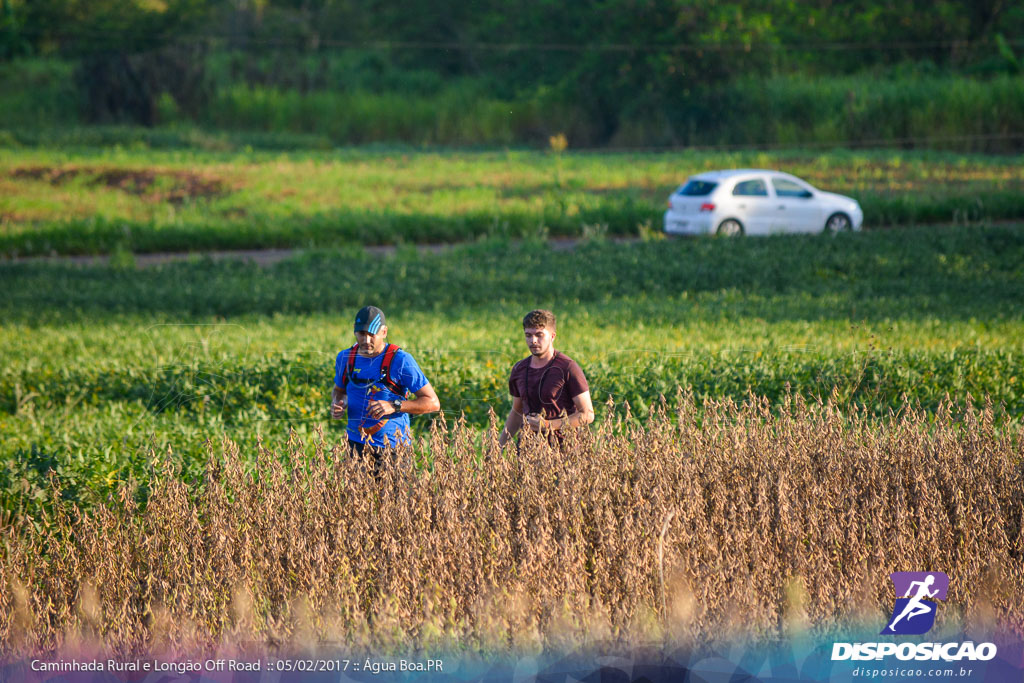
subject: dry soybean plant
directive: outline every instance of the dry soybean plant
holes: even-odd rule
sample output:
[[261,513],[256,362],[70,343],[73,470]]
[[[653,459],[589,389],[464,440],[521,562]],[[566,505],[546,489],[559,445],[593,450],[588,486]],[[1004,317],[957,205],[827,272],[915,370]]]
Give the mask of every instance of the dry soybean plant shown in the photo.
[[518,453],[497,451],[497,422],[487,431],[435,428],[410,452],[394,458],[378,477],[324,436],[243,457],[232,442],[211,448],[204,482],[186,484],[170,466],[158,465],[144,507],[130,489],[98,510],[59,509],[49,524],[7,523],[0,539],[0,657],[9,658],[56,650],[170,653],[194,651],[310,651],[339,647],[354,651],[537,653],[542,650],[697,644],[725,636],[768,639],[862,625],[879,631],[892,605],[890,571],[944,570],[953,580],[936,628],[1024,632],[1024,534],[1024,480],[1021,446],[1012,430],[995,426],[991,409],[945,404],[933,415],[905,408],[881,423],[860,412],[794,399],[773,408],[764,400],[698,403],[682,394],[673,408],[664,405],[642,424],[622,413],[555,450],[543,439],[525,435]]

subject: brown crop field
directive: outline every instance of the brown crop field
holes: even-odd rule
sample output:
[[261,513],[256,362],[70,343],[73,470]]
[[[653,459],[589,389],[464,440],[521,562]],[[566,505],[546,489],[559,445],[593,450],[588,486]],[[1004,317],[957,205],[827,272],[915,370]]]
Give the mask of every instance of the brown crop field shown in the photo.
[[877,632],[892,605],[888,573],[903,570],[941,570],[957,577],[936,624],[939,632],[1024,631],[1024,471],[1018,429],[995,419],[992,408],[944,403],[934,414],[905,407],[881,422],[856,409],[792,398],[771,409],[764,400],[699,404],[686,394],[639,424],[621,413],[560,452],[539,439],[525,440],[519,453],[497,453],[496,429],[436,428],[410,452],[397,455],[379,479],[318,436],[275,453],[263,449],[250,467],[231,442],[211,446],[204,482],[188,483],[153,453],[155,475],[147,495],[123,486],[121,496],[84,513],[67,506],[42,521],[8,521],[0,530],[0,607],[0,656],[15,657],[54,650],[169,653],[223,648],[308,651],[336,646],[377,651],[539,652],[541,648],[706,643],[737,634],[761,640],[802,632],[823,633],[860,624]]

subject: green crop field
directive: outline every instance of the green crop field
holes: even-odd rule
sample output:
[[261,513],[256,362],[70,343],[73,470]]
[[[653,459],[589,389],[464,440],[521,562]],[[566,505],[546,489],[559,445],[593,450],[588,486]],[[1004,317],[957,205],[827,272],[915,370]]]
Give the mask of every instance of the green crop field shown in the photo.
[[[977,587],[987,575],[1006,589],[997,606],[1007,627],[1019,631],[1020,458],[1024,412],[1024,226],[1005,220],[1019,215],[1021,170],[1008,159],[896,153],[607,155],[511,152],[435,153],[370,150],[295,154],[133,150],[63,152],[19,149],[0,161],[1,241],[5,254],[112,253],[97,266],[42,260],[0,261],[0,586],[0,652],[46,650],[88,633],[97,647],[147,649],[158,643],[295,642],[306,604],[320,642],[360,642],[384,652],[439,636],[471,652],[530,633],[514,615],[495,632],[475,605],[483,593],[537,596],[539,638],[554,644],[560,622],[572,619],[586,632],[595,595],[613,608],[607,622],[626,640],[645,616],[666,609],[701,637],[730,629],[729,615],[743,613],[762,635],[775,633],[788,600],[809,576],[831,575],[828,592],[807,599],[815,625],[828,628],[852,605],[888,605],[888,587],[863,579],[932,560]],[[663,198],[686,174],[706,167],[778,166],[861,199],[869,219],[864,233],[666,240],[657,229]],[[371,301],[387,311],[390,339],[413,352],[438,392],[444,413],[413,419],[415,467],[388,467],[381,482],[345,454],[343,424],[327,420],[335,354],[350,344],[353,313]],[[557,347],[578,360],[589,378],[598,422],[562,453],[526,437],[521,452],[496,456],[496,429],[509,409],[507,372],[526,353],[520,319],[535,306],[558,314]],[[305,247],[272,266],[203,256],[140,268],[133,254],[148,250],[270,246]],[[667,568],[696,567],[690,588],[658,588],[662,556]],[[448,595],[444,614],[422,613],[422,595]],[[570,250],[544,239],[559,233],[582,237]],[[973,620],[973,594],[948,618]],[[395,250],[366,250],[363,245],[391,241]],[[439,250],[417,242],[460,241]],[[908,530],[906,519],[939,521]],[[547,572],[525,570],[540,557]],[[750,568],[732,576],[720,564]]]
[[977,224],[984,221],[1024,219],[1024,168],[1013,158],[962,156],[930,152],[765,152],[593,153],[518,151],[465,152],[370,149],[288,153],[254,152],[244,148],[221,151],[157,150],[128,145],[100,148],[7,148],[0,157],[0,255],[31,255],[284,247],[315,247],[465,241],[480,238],[599,234],[636,235],[659,231],[667,195],[691,173],[715,168],[746,167],[778,168],[803,177],[821,188],[855,196],[864,208],[866,229],[923,224]]
[[[550,307],[560,315],[557,346],[578,359],[591,380],[599,420],[630,410],[636,421],[683,386],[699,398],[745,399],[750,391],[778,404],[791,392],[812,400],[826,398],[884,421],[908,403],[934,412],[948,393],[956,402],[993,400],[1002,425],[1015,429],[1024,411],[1021,371],[1024,358],[1024,229],[1011,227],[921,228],[837,236],[787,236],[742,240],[650,240],[623,244],[595,237],[566,252],[537,241],[488,240],[435,253],[406,246],[383,258],[359,250],[311,252],[269,267],[201,259],[138,270],[127,264],[87,267],[47,264],[9,264],[1,268],[0,399],[0,505],[10,513],[45,508],[51,491],[47,473],[55,472],[65,497],[88,506],[102,500],[124,482],[146,483],[155,459],[170,459],[188,481],[201,481],[208,454],[226,435],[253,457],[257,439],[278,444],[292,429],[301,436],[323,427],[337,443],[345,439],[339,425],[326,420],[335,353],[351,343],[350,320],[357,308],[372,300],[388,312],[391,339],[414,353],[437,389],[448,426],[463,415],[475,427],[487,426],[489,409],[502,420],[509,407],[506,381],[512,362],[525,355],[519,319],[531,307]],[[413,429],[425,435],[437,419],[417,418]]]

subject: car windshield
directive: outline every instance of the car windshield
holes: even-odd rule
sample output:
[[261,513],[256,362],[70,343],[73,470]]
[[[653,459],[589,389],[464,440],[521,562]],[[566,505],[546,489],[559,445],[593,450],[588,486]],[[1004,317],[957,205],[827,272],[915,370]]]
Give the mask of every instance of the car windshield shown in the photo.
[[717,183],[704,180],[690,179],[683,187],[679,189],[678,194],[685,196],[704,196],[708,195],[717,187]]

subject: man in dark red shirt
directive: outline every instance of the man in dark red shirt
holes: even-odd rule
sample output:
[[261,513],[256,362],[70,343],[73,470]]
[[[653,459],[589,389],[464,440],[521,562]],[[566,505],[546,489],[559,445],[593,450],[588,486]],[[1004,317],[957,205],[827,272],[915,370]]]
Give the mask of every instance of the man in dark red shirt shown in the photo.
[[501,447],[517,433],[524,424],[535,432],[553,433],[559,437],[567,430],[589,424],[594,421],[594,412],[587,381],[578,363],[553,348],[556,332],[555,315],[548,310],[533,310],[523,318],[524,335],[531,355],[514,365],[509,380],[509,390],[514,402],[499,440]]

